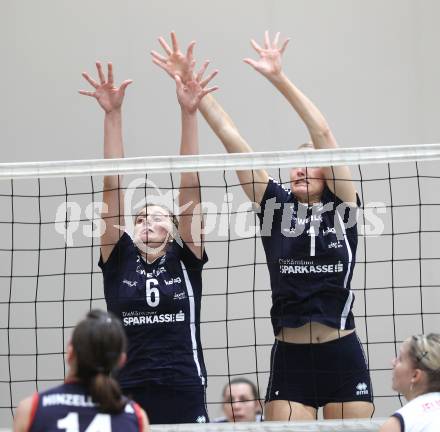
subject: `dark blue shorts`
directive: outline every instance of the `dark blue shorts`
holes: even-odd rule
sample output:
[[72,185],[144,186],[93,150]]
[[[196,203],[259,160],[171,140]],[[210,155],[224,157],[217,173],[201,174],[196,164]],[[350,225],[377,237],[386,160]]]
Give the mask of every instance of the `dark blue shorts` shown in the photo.
[[149,383],[145,383],[144,385],[123,389],[124,394],[139,404],[146,412],[151,424],[201,423],[205,423],[209,422],[206,406],[206,391],[204,387],[181,388]]
[[282,342],[277,339],[272,347],[271,358],[271,368],[266,398],[266,402],[276,400],[287,400],[318,408],[332,402],[340,402],[361,401],[372,402],[373,398],[371,382],[362,346],[355,332],[336,340],[319,344],[298,344]]

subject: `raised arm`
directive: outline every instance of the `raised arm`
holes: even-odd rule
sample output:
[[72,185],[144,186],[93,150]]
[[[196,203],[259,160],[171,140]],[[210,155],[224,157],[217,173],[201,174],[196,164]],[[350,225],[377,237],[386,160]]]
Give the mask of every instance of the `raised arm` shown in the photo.
[[[220,140],[228,153],[248,153],[253,151],[249,144],[240,134],[237,128],[230,117],[213,96],[209,95],[201,102],[199,109],[210,127]],[[257,170],[247,170],[237,171],[238,178],[245,193],[251,201],[260,204],[267,186],[269,179],[268,173],[263,169]]]
[[[207,88],[208,84],[217,73],[217,71],[212,72],[207,78],[203,78],[209,63],[205,62],[200,71],[195,76],[193,72],[195,63],[192,58],[193,42],[188,49],[186,57],[180,53],[176,36],[172,32],[172,40],[173,50],[171,50],[163,38],[158,39],[171,60],[167,62],[173,61],[173,67],[166,68],[166,60],[156,53],[152,54],[155,59],[159,58],[165,61],[155,61],[169,74],[175,79],[177,97],[181,110],[181,136],[180,155],[194,155],[199,154],[197,112],[200,102],[208,93],[215,91],[218,87]],[[181,237],[197,257],[201,259],[203,255],[203,219],[201,205],[201,194],[198,173],[194,172],[182,172],[181,177],[179,200],[179,206],[181,210],[179,217],[179,233]],[[181,78],[185,77],[185,83]],[[186,59],[191,59],[187,63]]]
[[[104,122],[104,158],[124,158],[122,134],[122,117],[121,110],[126,88],[133,81],[129,80],[124,81],[119,87],[114,87],[113,68],[111,63],[108,64],[108,76],[106,80],[101,63],[97,62],[96,65],[100,83],[92,79],[85,71],[82,75],[90,84],[94,89],[94,91],[79,90],[80,94],[95,98],[105,113]],[[102,218],[105,222],[104,228],[101,235],[101,252],[102,260],[106,262],[121,235],[121,230],[124,226],[124,200],[123,193],[121,188],[122,176],[105,176],[104,181]]]
[[[216,90],[219,87],[206,88],[207,84],[218,73],[215,70],[208,78],[202,79],[208,65],[206,61],[202,68],[195,78],[188,80],[184,85],[179,75],[175,75],[177,97],[181,108],[181,125],[182,123],[180,155],[194,155],[199,153],[198,138],[197,115],[197,109],[202,98],[209,93]],[[179,234],[196,256],[201,259],[203,255],[203,221],[202,210],[200,205],[201,199],[201,194],[198,173],[194,172],[185,172],[181,174],[181,179],[179,199],[179,206],[181,210],[179,221]]]
[[[199,105],[199,109],[211,128],[221,141],[228,153],[241,153],[252,152],[252,148],[248,144],[243,138],[234,124],[231,119],[212,95],[208,94],[201,101]],[[195,42],[190,44],[185,55],[180,52],[175,32],[171,32],[172,48],[168,46],[163,37],[158,39],[167,56],[163,56],[152,50],[153,62],[163,69],[172,77],[179,75],[184,84],[193,77],[190,71],[194,64],[193,53]],[[266,188],[269,178],[265,170],[246,170],[237,172],[240,182],[245,192],[251,201],[260,203]]]
[[[264,48],[252,39],[251,44],[260,57],[257,61],[250,58],[245,58],[244,62],[250,65],[257,71],[267,78],[283,95],[291,105],[307,127],[313,144],[316,149],[326,149],[337,148],[338,145],[326,120],[322,114],[318,109],[288,78],[282,70],[282,56],[290,39],[285,40],[281,45],[279,42],[280,33],[277,33],[273,41],[270,40],[269,34],[266,30],[264,40]],[[356,203],[356,191],[352,179],[350,169],[346,166],[339,166],[337,167],[325,167],[324,170],[327,184],[331,191],[337,195],[342,201]]]

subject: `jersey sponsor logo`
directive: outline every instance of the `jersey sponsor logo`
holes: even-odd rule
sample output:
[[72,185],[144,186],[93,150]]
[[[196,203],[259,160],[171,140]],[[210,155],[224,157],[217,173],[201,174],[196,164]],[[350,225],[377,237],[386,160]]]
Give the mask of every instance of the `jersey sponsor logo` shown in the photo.
[[161,273],[165,273],[167,269],[163,266],[165,260],[164,255],[158,265],[162,265],[162,266],[152,270],[151,272],[147,273],[142,262],[141,256],[137,256],[137,258],[136,263],[137,261],[136,273],[146,276],[148,278],[156,277],[160,275]]
[[124,279],[123,282],[123,284],[125,284],[129,286],[129,287],[133,287],[137,286],[138,281],[130,281],[126,279]]
[[152,314],[144,315],[140,312],[133,316],[125,316],[123,319],[124,326],[132,326],[145,325],[167,323],[181,322],[185,321],[185,315],[183,311],[179,311],[178,313]]
[[282,265],[313,265],[314,263],[314,261],[310,260],[306,260],[290,258],[279,258],[279,264]]
[[335,249],[337,248],[341,248],[344,246],[338,241],[334,242],[330,242],[328,245],[328,249],[335,248]]
[[146,275],[146,272],[142,265],[138,265],[136,269],[136,273],[140,274],[141,275]]
[[162,273],[164,273],[166,272],[166,268],[164,267],[160,267],[156,269],[151,270],[153,271],[151,272],[146,274],[147,278],[157,277],[158,276]]
[[173,301],[174,300],[183,300],[187,298],[185,292],[181,292],[179,293],[174,293]]
[[175,277],[177,278],[172,278],[168,280],[164,280],[164,281],[167,286],[172,285],[176,283],[181,284],[181,282],[182,282],[180,277]]
[[307,262],[298,261],[293,264],[280,264],[280,274],[304,274],[327,273],[338,273],[343,272],[343,265],[341,261],[336,264],[315,264]]
[[202,416],[198,416],[196,419],[196,423],[206,423],[206,418],[203,414]]
[[158,276],[162,273],[165,273],[166,271],[165,267],[160,267],[157,269],[153,269],[152,271],[147,273],[145,270],[146,269],[140,268],[143,266],[138,266],[136,270],[137,273],[144,275],[148,278],[153,278]]
[[356,394],[357,396],[364,395],[368,395],[368,387],[366,383],[362,382],[361,382],[356,385],[356,390],[357,388]]
[[314,215],[312,214],[311,216],[304,218],[293,216],[292,215],[292,220],[297,224],[304,225],[310,222],[322,222],[322,220],[323,220],[321,215]]
[[336,230],[335,227],[328,227],[323,230],[323,236],[326,236],[330,234],[336,234]]
[[87,396],[79,394],[58,393],[54,394],[48,395],[43,396],[42,401],[42,407],[59,405],[81,407],[96,407],[92,400],[91,396]]

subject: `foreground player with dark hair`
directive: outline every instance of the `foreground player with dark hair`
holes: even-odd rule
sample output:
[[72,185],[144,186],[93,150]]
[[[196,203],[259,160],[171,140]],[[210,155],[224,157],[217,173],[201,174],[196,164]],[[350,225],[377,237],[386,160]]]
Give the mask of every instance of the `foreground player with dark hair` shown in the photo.
[[[104,176],[103,202],[108,208],[107,213],[103,210],[106,227],[101,236],[101,258],[99,264],[103,272],[105,297],[108,309],[120,317],[128,338],[127,365],[119,372],[118,379],[125,394],[129,395],[147,411],[152,424],[206,422],[208,419],[205,402],[206,373],[200,339],[200,311],[202,291],[202,269],[207,260],[203,245],[202,230],[203,222],[200,211],[200,189],[197,173],[182,173],[178,203],[185,213],[180,215],[177,232],[174,216],[167,207],[149,203],[136,214],[133,239],[124,231],[124,199],[121,176]],[[100,84],[84,73],[87,81],[95,88],[94,92],[81,91],[86,95],[94,97],[105,111],[104,130],[104,154],[106,158],[123,158],[121,107],[128,80],[118,88],[114,87],[112,67],[109,63],[107,80],[98,62],[97,66]],[[176,82],[178,100],[181,106],[182,138],[180,151],[182,155],[198,154],[197,127],[197,109],[201,98],[214,89],[204,89],[212,76],[203,80],[204,67],[194,80],[184,86],[178,78]]]
[[440,334],[429,333],[431,334],[413,336],[405,341],[400,348],[400,352],[393,362],[393,375],[392,386],[394,390],[402,394],[408,402],[405,406],[396,411],[381,427],[380,432],[440,432]]
[[[275,339],[271,359],[271,371],[266,398],[265,420],[287,420],[316,419],[318,407],[324,407],[324,419],[369,417],[373,412],[371,383],[362,347],[355,333],[352,309],[354,298],[350,285],[354,267],[357,242],[356,215],[359,204],[349,168],[342,166],[321,168],[296,168],[291,170],[290,177],[291,190],[287,190],[270,178],[265,170],[248,170],[236,171],[242,186],[249,199],[261,206],[260,218],[262,239],[270,275],[273,305],[271,315]],[[336,141],[325,119],[313,103],[295,87],[282,71],[282,56],[289,40],[280,45],[278,33],[272,42],[267,31],[263,49],[253,40],[252,44],[259,56],[258,60],[247,59],[243,60],[268,79],[287,100],[307,127],[311,138],[311,148],[330,149],[338,147]],[[228,152],[232,153],[251,152],[251,148],[241,135],[230,118],[211,95],[201,102],[199,109]],[[166,58],[153,51],[153,61],[171,74],[180,73],[184,79],[189,79],[186,72],[192,60],[192,50],[185,56],[177,52],[168,53]]]
[[110,375],[125,362],[126,339],[120,321],[109,313],[93,309],[75,328],[67,348],[67,360],[69,371],[64,384],[34,395],[20,402],[14,421],[14,432],[39,432],[57,430],[99,432],[123,431],[127,432],[138,431],[145,432],[149,431],[147,415],[137,404],[123,397],[117,382]]

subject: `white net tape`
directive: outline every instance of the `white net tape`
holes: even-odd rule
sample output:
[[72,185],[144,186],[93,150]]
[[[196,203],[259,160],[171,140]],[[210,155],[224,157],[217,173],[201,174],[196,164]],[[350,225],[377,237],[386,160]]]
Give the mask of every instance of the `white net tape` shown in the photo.
[[409,146],[366,147],[316,151],[312,150],[244,153],[245,154],[218,154],[179,156],[162,156],[118,159],[107,159],[18,163],[0,163],[0,179],[19,178],[66,177],[96,175],[123,174],[165,172],[169,173],[178,172],[233,170],[267,168],[281,168],[299,166],[305,167],[370,164],[374,163],[436,160],[440,159],[440,144],[422,144]]
[[[370,432],[377,431],[386,419],[367,419],[365,420],[334,420],[301,422],[272,422],[250,423],[222,423],[200,424],[157,425],[150,426],[152,432],[196,432],[202,431],[209,432]],[[9,432],[13,429],[0,429],[0,432]]]
[[316,432],[367,432],[378,431],[385,419],[345,420],[331,420],[298,422],[272,422],[250,423],[224,423],[168,425],[152,426],[152,432],[188,432],[192,431],[221,432]]

